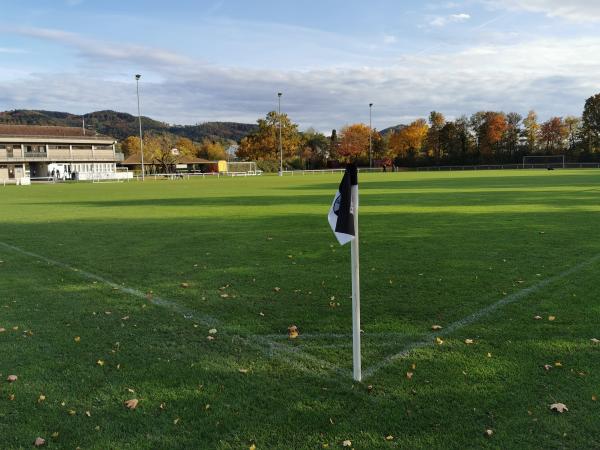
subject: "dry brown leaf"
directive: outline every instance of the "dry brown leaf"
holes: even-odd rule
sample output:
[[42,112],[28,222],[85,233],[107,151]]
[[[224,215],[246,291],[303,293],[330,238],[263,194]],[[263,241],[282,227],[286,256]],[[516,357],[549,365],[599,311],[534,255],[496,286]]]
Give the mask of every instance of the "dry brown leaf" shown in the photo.
[[128,409],[132,410],[137,408],[139,401],[138,399],[134,398],[135,399],[131,399],[124,402],[124,404]]
[[411,365],[411,369],[414,370],[416,369],[416,363],[412,363]]
[[208,333],[212,335],[212,334],[216,334],[217,333],[217,329],[216,328],[212,328],[210,329],[209,329]]
[[59,432],[53,432],[51,435],[51,437],[55,439],[59,437]]
[[594,344],[600,344],[600,340],[596,338],[592,338],[591,341]]
[[548,371],[552,369],[553,367],[553,366],[549,364],[546,364],[543,366],[546,371]]
[[596,395],[592,395],[591,399],[593,400],[591,401],[597,401],[597,396]]
[[410,380],[410,378],[411,380],[413,376],[413,372],[407,372],[406,374],[406,378]]
[[489,351],[486,356],[489,358],[493,357],[492,356],[492,355]]
[[569,410],[568,409],[567,406],[563,403],[555,403],[551,405],[550,404],[550,409],[557,412],[562,413]]
[[85,415],[88,417],[91,417],[91,412],[89,411],[85,411]]
[[549,321],[553,321],[557,318],[554,316],[550,315],[549,317],[548,315],[548,319]]
[[37,437],[34,442],[34,446],[37,447],[41,447],[45,445],[46,444],[46,440],[40,437]]
[[440,325],[435,324],[431,326],[431,329],[435,331],[437,330],[441,330],[443,327]]
[[103,360],[99,359],[100,360],[97,360],[96,364],[99,366],[104,366],[104,364],[105,364]]
[[256,450],[256,448],[257,448],[255,444],[251,444],[253,445],[250,445],[249,450]]
[[176,425],[180,422],[180,418],[178,417],[174,419],[173,424]]
[[465,339],[465,344],[469,345],[474,343],[473,339]]
[[189,287],[189,283],[185,282],[183,282],[182,284],[181,282],[181,287],[183,288],[187,288]]
[[14,382],[18,380],[18,377],[15,375],[8,375],[7,380],[10,383]]
[[41,393],[38,399],[39,404],[40,403],[46,400],[46,396],[42,394]]
[[292,325],[288,327],[288,336],[290,339],[294,339],[298,337],[299,335],[299,331],[297,327],[298,326]]
[[247,369],[241,368],[237,370],[239,371],[238,372],[245,374],[246,374],[250,371]]
[[14,401],[15,399],[15,395],[13,394],[9,394],[8,398],[10,401]]
[[72,409],[71,408],[68,412],[68,414],[72,416],[76,415],[76,411]]
[[209,335],[208,337],[207,335],[207,340],[212,341],[216,340],[215,339],[215,337],[211,335]]
[[0,334],[2,332],[6,332],[6,329],[2,327],[0,327]]
[[77,343],[79,343],[81,340],[80,336],[76,336],[75,338],[74,336],[74,341]]
[[556,361],[554,364],[554,366],[558,367],[562,367],[562,363],[560,361]]
[[274,291],[277,292],[278,292],[282,289],[279,287],[274,287]]
[[493,430],[491,429],[486,429],[484,432],[484,436],[487,437],[491,437],[493,434]]
[[541,316],[537,315],[532,318],[535,320],[541,320],[542,318]]
[[444,342],[441,338],[437,337],[436,338],[436,342],[438,345],[442,345]]
[[224,298],[228,298],[229,296],[229,294],[225,293],[219,295],[221,296],[219,297]]
[[342,442],[342,446],[345,447],[350,447],[352,446],[352,442],[349,440],[345,440]]
[[386,441],[392,441],[394,438],[395,437],[391,435],[387,435],[385,438]]

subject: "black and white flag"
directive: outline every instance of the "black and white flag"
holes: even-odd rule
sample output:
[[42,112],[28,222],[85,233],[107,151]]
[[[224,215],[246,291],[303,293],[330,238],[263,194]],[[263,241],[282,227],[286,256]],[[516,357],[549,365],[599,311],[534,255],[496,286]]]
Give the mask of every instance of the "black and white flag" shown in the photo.
[[352,164],[348,164],[345,172],[331,206],[328,216],[329,223],[339,243],[343,245],[353,240],[356,235],[354,215],[358,213],[358,192],[357,169],[356,165]]

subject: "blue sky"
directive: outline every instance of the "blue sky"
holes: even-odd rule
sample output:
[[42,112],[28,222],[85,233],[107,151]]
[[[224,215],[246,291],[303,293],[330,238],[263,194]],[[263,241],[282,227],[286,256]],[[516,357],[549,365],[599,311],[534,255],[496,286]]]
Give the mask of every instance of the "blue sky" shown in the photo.
[[373,102],[373,124],[378,128],[407,122],[436,109],[451,118],[481,110],[527,111],[534,108],[543,119],[555,115],[580,115],[585,98],[600,91],[600,32],[600,2],[584,0],[501,0],[429,1],[320,1],[220,0],[214,1],[0,0],[0,109],[39,108],[79,113],[107,109],[136,113],[134,73],[141,73],[142,113],[170,123],[190,124],[216,120],[252,122],[276,106],[277,91],[283,92],[282,108],[303,128],[312,126],[323,131],[368,119],[368,103]]

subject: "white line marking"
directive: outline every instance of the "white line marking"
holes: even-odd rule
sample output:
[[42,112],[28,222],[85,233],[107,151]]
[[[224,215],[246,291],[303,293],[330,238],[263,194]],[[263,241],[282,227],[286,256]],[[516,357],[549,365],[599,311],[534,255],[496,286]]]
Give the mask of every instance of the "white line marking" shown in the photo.
[[[48,264],[74,272],[82,277],[97,281],[136,297],[147,300],[156,305],[164,307],[180,314],[186,319],[191,319],[208,327],[219,327],[219,321],[215,318],[198,312],[180,305],[173,301],[154,295],[149,299],[142,291],[119,284],[98,275],[26,250],[0,241],[0,246],[21,254],[44,261]],[[316,375],[315,369],[327,369],[345,377],[350,377],[352,372],[340,368],[331,363],[302,352],[299,347],[294,347],[276,342],[266,337],[258,335],[252,335],[244,336],[237,334],[231,338],[237,338],[257,348],[270,358],[275,357],[292,366],[296,369],[308,372],[312,375]],[[295,357],[298,361],[291,359]]]
[[413,350],[427,346],[434,346],[435,337],[448,335],[457,330],[465,327],[494,312],[502,307],[515,302],[529,295],[542,289],[548,285],[566,277],[600,260],[600,254],[598,254],[588,260],[580,263],[558,274],[543,280],[529,287],[514,293],[464,318],[452,323],[438,332],[432,333],[428,333],[422,340],[411,343],[406,346],[399,352],[388,356],[378,363],[363,371],[363,379],[373,376],[380,370],[391,364],[396,360],[407,356]]

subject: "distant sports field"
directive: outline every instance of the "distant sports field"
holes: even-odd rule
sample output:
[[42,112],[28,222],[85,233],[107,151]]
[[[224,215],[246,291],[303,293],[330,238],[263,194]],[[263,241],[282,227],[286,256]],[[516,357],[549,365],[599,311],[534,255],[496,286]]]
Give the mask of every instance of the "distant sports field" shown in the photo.
[[[360,231],[364,383],[351,381],[351,299],[349,246],[339,247],[327,223],[327,212],[342,175],[233,178],[94,184],[63,184],[0,188],[0,449],[31,448],[36,437],[44,437],[48,448],[117,449],[242,449],[397,448],[600,449],[600,289],[600,172],[595,170],[517,171],[360,174]],[[292,341],[286,334],[289,325],[297,325],[301,335]],[[553,403],[564,403],[569,411],[560,413],[549,410]],[[129,410],[123,402],[136,399],[138,407]]]

